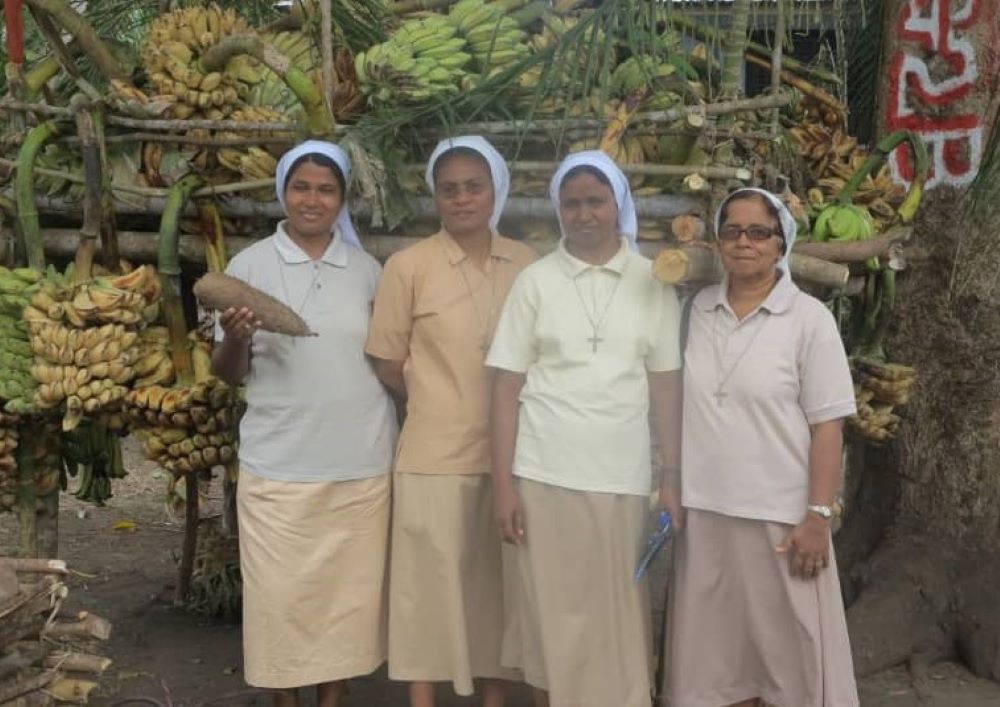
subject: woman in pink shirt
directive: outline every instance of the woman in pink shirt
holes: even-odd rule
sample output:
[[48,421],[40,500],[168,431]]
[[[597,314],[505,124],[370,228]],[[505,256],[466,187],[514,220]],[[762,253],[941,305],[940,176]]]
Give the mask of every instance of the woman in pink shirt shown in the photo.
[[665,478],[660,498],[675,515],[676,551],[665,642],[664,703],[673,707],[752,707],[761,703],[799,707],[857,707],[858,701],[830,529],[832,506],[841,482],[842,422],[855,411],[853,384],[835,320],[823,304],[797,288],[790,276],[787,259],[797,233],[794,219],[779,198],[761,189],[740,189],[723,201],[715,222],[725,277],[723,283],[700,290],[691,304],[685,359],[681,475]]

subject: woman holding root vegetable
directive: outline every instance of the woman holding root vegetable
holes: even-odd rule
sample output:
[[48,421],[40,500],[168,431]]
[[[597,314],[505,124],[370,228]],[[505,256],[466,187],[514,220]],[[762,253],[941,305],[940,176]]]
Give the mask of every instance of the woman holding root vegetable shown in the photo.
[[309,140],[286,153],[277,166],[276,194],[287,216],[275,233],[234,257],[226,272],[282,301],[305,321],[318,336],[295,338],[262,330],[252,307],[226,310],[219,318],[213,364],[216,374],[232,384],[246,383],[247,411],[242,421],[238,502],[243,593],[245,677],[250,685],[276,689],[276,705],[296,705],[298,687],[316,685],[319,706],[338,706],[346,679],[373,672],[386,656],[385,580],[390,512],[390,465],[397,431],[392,403],[362,352],[380,266],[362,250],[345,204],[351,162],[344,151],[330,143]]
[[703,289],[692,301],[685,355],[681,486],[663,491],[673,500],[681,490],[685,517],[683,532],[677,534],[665,643],[664,698],[670,707],[751,707],[763,703],[801,707],[855,707],[858,703],[845,618],[831,539],[830,518],[841,479],[842,420],[855,412],[855,399],[847,359],[833,317],[820,302],[799,290],[791,280],[787,260],[796,236],[796,222],[779,198],[761,189],[740,189],[724,201],[715,220],[725,278],[723,284]]
[[510,554],[511,618],[505,629],[503,663],[523,669],[526,681],[536,689],[536,704],[557,707],[649,707],[651,700],[651,645],[648,597],[645,584],[633,579],[647,537],[651,475],[649,409],[652,401],[665,466],[675,475],[679,461],[680,391],[677,300],[673,289],[652,278],[650,261],[633,251],[638,224],[626,176],[604,152],[588,151],[566,157],[552,179],[550,191],[564,236],[557,250],[526,269],[515,282],[502,314],[486,364],[496,369],[492,403],[493,465],[497,517],[505,540],[514,545]]
[[410,682],[410,702],[413,707],[433,707],[436,682],[451,682],[457,694],[472,695],[475,680],[481,680],[484,706],[499,707],[505,702],[506,680],[520,676],[501,667],[500,654],[504,603],[501,580],[501,544],[493,524],[488,427],[489,374],[483,363],[502,303],[517,273],[537,256],[528,247],[499,235],[496,228],[510,189],[508,167],[498,152],[482,137],[468,136],[442,141],[431,154],[426,175],[441,221],[441,231],[388,259],[376,298],[367,350],[382,381],[407,407],[395,463],[389,621],[389,677]]

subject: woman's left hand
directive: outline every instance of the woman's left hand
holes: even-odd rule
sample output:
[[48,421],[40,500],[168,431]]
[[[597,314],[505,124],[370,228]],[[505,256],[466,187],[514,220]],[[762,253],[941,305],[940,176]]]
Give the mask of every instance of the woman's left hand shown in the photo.
[[829,565],[830,539],[830,522],[815,514],[807,513],[806,519],[793,529],[776,549],[777,553],[787,553],[790,573],[794,576],[799,576],[805,579],[813,579]]

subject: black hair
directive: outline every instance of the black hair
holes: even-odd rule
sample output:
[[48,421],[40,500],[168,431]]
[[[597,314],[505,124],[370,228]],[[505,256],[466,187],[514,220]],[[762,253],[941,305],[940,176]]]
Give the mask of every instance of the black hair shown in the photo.
[[744,201],[757,200],[764,206],[769,216],[775,220],[778,225],[778,235],[782,241],[782,254],[784,255],[787,250],[787,242],[782,224],[781,212],[772,201],[759,192],[747,189],[740,189],[730,194],[726,199],[721,207],[719,221],[720,226],[725,223],[728,215],[728,209],[730,204],[735,201]]
[[463,157],[474,159],[486,167],[492,182],[492,174],[489,161],[478,151],[472,148],[464,146],[457,146],[445,150],[435,161],[432,170],[432,181],[437,184],[440,171],[447,163],[456,158]]
[[302,164],[310,163],[331,169],[340,188],[342,197],[346,198],[346,179],[340,167],[333,159],[326,155],[321,153],[307,153],[297,158],[290,166],[288,170],[285,182],[282,186],[282,193],[287,192],[288,183],[295,172]]
[[571,168],[563,177],[559,185],[560,190],[569,181],[583,174],[589,174],[597,178],[600,182],[614,191],[613,187],[609,178],[603,171],[591,165],[583,164]]

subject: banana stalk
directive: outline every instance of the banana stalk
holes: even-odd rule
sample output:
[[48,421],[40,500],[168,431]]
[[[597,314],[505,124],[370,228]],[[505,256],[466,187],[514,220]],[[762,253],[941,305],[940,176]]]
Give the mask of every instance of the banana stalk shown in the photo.
[[199,199],[197,204],[200,220],[201,232],[205,242],[205,258],[208,272],[224,272],[227,261],[225,237],[220,213],[214,201],[207,199]]
[[50,54],[35,65],[24,76],[24,83],[29,99],[37,94],[46,83],[57,75],[61,69],[61,65],[58,59],[55,55]]
[[80,48],[90,59],[99,72],[108,80],[115,79],[131,85],[130,78],[107,46],[99,37],[88,22],[65,0],[25,0],[26,4],[36,11],[42,12],[48,15],[79,43]]
[[850,204],[854,194],[867,177],[880,168],[888,156],[904,142],[909,142],[913,148],[918,160],[918,171],[922,171],[921,185],[926,179],[926,175],[929,165],[925,147],[920,139],[906,130],[900,130],[886,136],[878,143],[868,158],[854,173],[835,198],[835,202],[839,204]]
[[309,76],[296,66],[284,55],[258,36],[245,34],[229,36],[212,46],[199,60],[199,70],[205,74],[223,70],[230,59],[243,53],[260,61],[282,78],[302,104],[306,115],[306,127],[312,137],[323,137],[332,135],[335,125],[333,117],[322,94]]
[[82,96],[78,94],[70,101],[76,110],[75,115],[78,135],[80,139],[85,187],[83,206],[83,221],[74,262],[74,284],[80,284],[90,279],[101,219],[101,188],[102,178],[100,152],[93,117],[89,111],[80,108]]
[[880,276],[881,291],[876,324],[869,341],[864,346],[864,355],[882,361],[886,360],[883,342],[895,307],[896,287],[896,273],[892,268],[886,267],[881,271]]
[[34,165],[38,152],[47,141],[59,134],[60,128],[52,121],[47,121],[31,129],[28,133],[19,151],[17,161],[17,172],[15,180],[15,193],[19,226],[26,251],[29,266],[40,271],[45,269],[44,245],[41,235],[38,212],[36,207],[33,174]]
[[187,341],[187,325],[181,296],[180,269],[178,254],[179,226],[180,218],[192,192],[202,185],[202,179],[196,175],[188,175],[172,186],[162,216],[157,245],[159,276],[162,288],[162,306],[169,333],[171,358],[175,369],[178,385],[187,386],[193,384],[193,367]]

